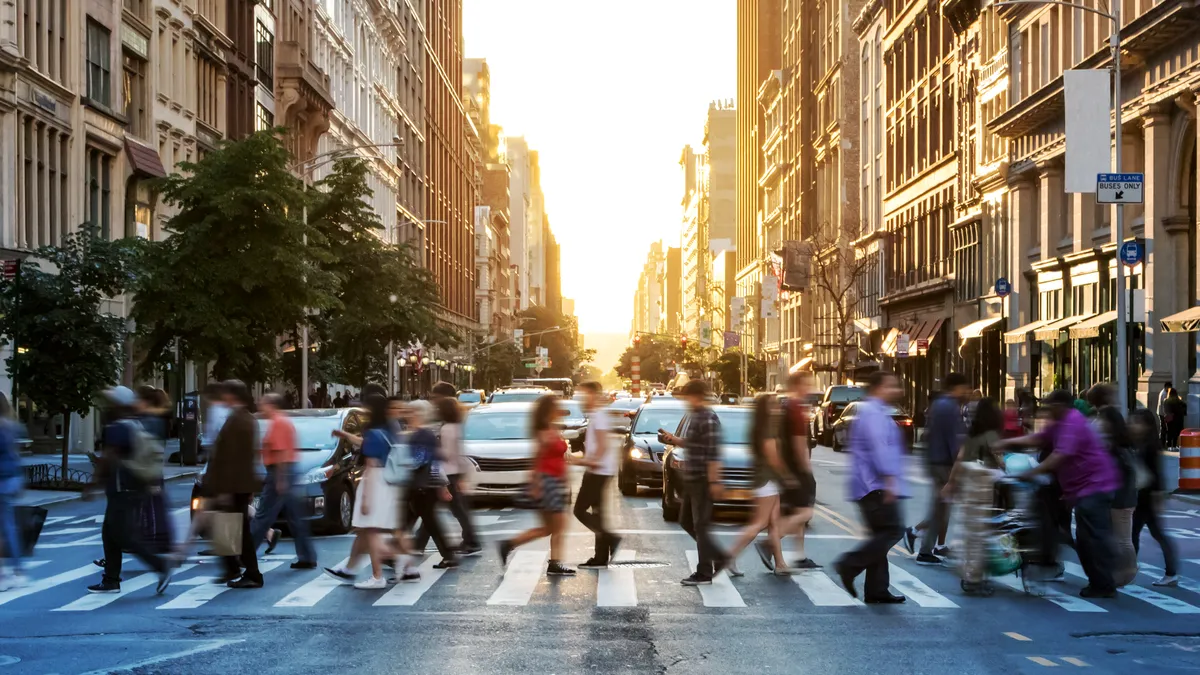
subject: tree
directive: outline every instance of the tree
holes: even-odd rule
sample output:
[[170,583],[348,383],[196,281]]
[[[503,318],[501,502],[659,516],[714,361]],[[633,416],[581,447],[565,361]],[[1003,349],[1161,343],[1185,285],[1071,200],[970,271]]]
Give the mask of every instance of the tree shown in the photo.
[[[580,364],[590,361],[595,356],[595,349],[580,349],[578,342],[578,334],[576,318],[543,306],[531,306],[518,314],[518,322],[528,338],[529,346],[527,357],[532,357],[534,348],[538,346],[546,347],[549,353],[550,367],[542,371],[540,376],[550,378],[572,377]],[[546,332],[558,327],[554,332]]]
[[157,183],[164,202],[179,209],[165,226],[172,236],[151,245],[144,274],[138,285],[132,315],[137,325],[143,372],[172,360],[175,344],[184,360],[213,364],[212,373],[217,378],[237,377],[250,382],[265,381],[279,373],[279,339],[308,320],[307,309],[329,310],[336,304],[336,277],[320,265],[327,251],[316,228],[301,221],[301,208],[308,198],[299,179],[288,170],[293,158],[273,131],[261,131],[237,142],[227,142],[195,163],[180,164],[184,174],[173,174]]
[[104,302],[124,293],[134,278],[138,264],[140,241],[126,239],[111,241],[99,238],[97,226],[83,225],[80,230],[67,236],[62,245],[41,247],[24,261],[18,280],[0,285],[0,331],[2,344],[15,344],[17,351],[6,361],[17,390],[40,409],[63,416],[62,477],[67,475],[71,413],[85,414],[91,409],[97,393],[117,380],[124,359],[125,319],[106,310]]
[[637,355],[640,359],[640,367],[641,381],[666,383],[673,375],[671,368],[680,364],[686,365],[696,359],[697,352],[700,348],[689,341],[686,354],[679,337],[653,334],[641,334],[636,341],[627,348],[614,368],[619,376],[626,379],[632,379],[632,356]]
[[[742,355],[740,351],[730,350],[724,352],[710,364],[709,368],[717,374],[717,378],[725,392],[740,392],[741,382]],[[749,373],[747,384],[750,390],[762,390],[766,385],[766,364],[764,360],[747,355],[747,369]]]
[[851,369],[850,361],[853,327],[860,299],[859,287],[863,279],[875,270],[878,258],[862,255],[852,243],[859,233],[849,222],[819,227],[806,239],[808,265],[807,286],[806,292],[812,297],[816,308],[817,346],[827,349],[837,349],[837,364],[821,364],[835,366],[838,382],[844,381],[845,372]]
[[475,360],[477,370],[474,379],[476,385],[490,391],[496,388],[511,383],[515,373],[519,372],[524,373],[521,350],[511,342],[504,342],[485,349],[481,346]]

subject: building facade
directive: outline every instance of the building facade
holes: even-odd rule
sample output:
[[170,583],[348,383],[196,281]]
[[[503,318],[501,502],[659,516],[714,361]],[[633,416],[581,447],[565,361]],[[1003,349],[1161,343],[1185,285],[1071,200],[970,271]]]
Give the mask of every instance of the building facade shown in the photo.
[[682,318],[682,251],[680,247],[668,247],[664,255],[664,263],[661,268],[659,279],[660,298],[658,304],[660,311],[660,320],[657,332],[673,335],[681,334]]
[[630,329],[631,339],[640,333],[658,333],[661,322],[660,298],[662,294],[660,287],[660,280],[665,261],[662,242],[654,242],[651,246],[638,279],[638,283],[634,298],[633,316]]

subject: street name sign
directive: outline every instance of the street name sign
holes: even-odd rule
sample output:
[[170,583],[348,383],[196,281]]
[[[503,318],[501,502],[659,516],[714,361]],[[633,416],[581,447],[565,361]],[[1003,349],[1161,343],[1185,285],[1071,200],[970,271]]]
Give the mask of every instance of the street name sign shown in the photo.
[[1096,202],[1108,204],[1143,204],[1144,173],[1124,173],[1122,174],[1097,174]]

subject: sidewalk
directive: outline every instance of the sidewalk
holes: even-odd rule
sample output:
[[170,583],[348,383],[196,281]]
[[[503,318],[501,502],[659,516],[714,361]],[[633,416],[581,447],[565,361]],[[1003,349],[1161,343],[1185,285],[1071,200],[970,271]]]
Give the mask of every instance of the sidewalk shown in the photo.
[[[81,499],[81,492],[74,491],[25,489],[18,503],[25,505],[35,505],[39,506]],[[170,481],[191,478],[197,475],[202,469],[202,465],[192,466],[181,466],[177,464],[166,464],[164,468],[164,479]],[[20,456],[22,467],[46,464],[61,466],[62,458],[60,454],[33,454]],[[69,454],[68,459],[68,469],[92,472],[92,462],[87,454]],[[177,439],[170,439],[166,445],[166,457],[178,451],[179,444]]]

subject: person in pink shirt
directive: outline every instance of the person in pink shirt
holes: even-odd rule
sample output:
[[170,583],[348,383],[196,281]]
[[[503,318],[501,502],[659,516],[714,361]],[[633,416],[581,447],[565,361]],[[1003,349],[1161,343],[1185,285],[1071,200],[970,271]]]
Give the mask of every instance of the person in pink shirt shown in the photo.
[[294,496],[297,453],[296,430],[290,419],[282,411],[284,402],[281,394],[269,393],[262,398],[259,404],[260,411],[268,421],[268,427],[261,444],[261,458],[266,474],[258,509],[251,524],[251,538],[256,549],[266,537],[268,544],[268,553],[274,549],[281,535],[280,531],[271,527],[282,512],[286,511],[289,526],[295,540],[298,560],[290,566],[294,569],[316,569],[316,554],[310,539],[306,521],[300,516],[298,500]]

